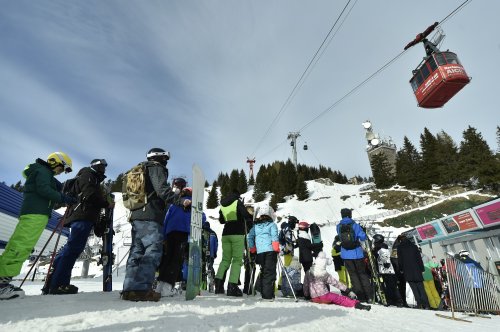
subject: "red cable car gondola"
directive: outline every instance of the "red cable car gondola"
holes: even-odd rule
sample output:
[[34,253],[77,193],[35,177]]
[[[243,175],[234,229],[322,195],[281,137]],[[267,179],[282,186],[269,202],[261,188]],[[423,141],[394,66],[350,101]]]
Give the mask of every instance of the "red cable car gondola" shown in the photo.
[[437,108],[441,107],[447,102],[466,85],[470,82],[470,77],[468,76],[455,53],[447,51],[441,52],[434,43],[426,39],[438,24],[438,21],[425,30],[423,33],[417,35],[415,39],[404,47],[405,50],[421,42],[423,43],[426,51],[426,56],[416,69],[413,72],[413,77],[409,80],[420,108]]

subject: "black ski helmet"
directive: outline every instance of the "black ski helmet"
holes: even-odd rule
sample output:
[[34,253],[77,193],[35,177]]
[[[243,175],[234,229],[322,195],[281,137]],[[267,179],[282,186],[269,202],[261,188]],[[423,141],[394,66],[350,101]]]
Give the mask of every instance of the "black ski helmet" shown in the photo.
[[147,156],[147,160],[151,161],[155,161],[165,166],[170,158],[170,153],[161,148],[153,148],[148,151]]
[[187,184],[186,179],[178,177],[180,178],[175,178],[173,181],[173,185],[181,190],[187,186]]
[[379,234],[375,234],[373,237],[373,242],[376,244],[380,244],[384,242],[384,240],[385,240],[383,235]]

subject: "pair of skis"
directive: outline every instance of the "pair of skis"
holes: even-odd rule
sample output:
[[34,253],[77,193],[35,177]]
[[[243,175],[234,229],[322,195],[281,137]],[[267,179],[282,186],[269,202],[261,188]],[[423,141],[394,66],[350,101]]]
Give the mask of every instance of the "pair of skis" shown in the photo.
[[381,278],[378,272],[378,265],[376,259],[373,254],[372,249],[373,248],[372,243],[367,235],[366,242],[369,247],[365,249],[367,253],[371,271],[371,277],[374,285],[377,301],[385,306],[388,306],[387,300],[382,286]]

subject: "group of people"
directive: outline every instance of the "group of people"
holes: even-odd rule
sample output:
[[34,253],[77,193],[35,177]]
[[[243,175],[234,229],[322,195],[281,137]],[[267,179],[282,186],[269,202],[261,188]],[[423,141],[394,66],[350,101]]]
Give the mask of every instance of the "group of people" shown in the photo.
[[[260,205],[251,213],[245,206],[237,189],[222,197],[219,212],[219,222],[224,225],[222,235],[222,257],[217,272],[213,271],[213,263],[217,253],[218,239],[203,214],[203,235],[208,249],[203,261],[211,263],[204,271],[204,278],[210,273],[215,293],[238,297],[255,289],[261,293],[262,299],[271,301],[275,298],[278,262],[282,268],[278,285],[284,295],[302,296],[316,303],[330,303],[359,309],[370,310],[368,303],[374,303],[374,287],[370,273],[375,273],[382,278],[382,286],[388,305],[406,306],[406,282],[410,286],[420,309],[437,308],[441,300],[433,281],[432,270],[437,268],[436,262],[423,256],[419,248],[403,235],[398,236],[390,251],[382,234],[373,235],[373,248],[363,245],[367,239],[366,231],[352,219],[352,210],[345,208],[340,211],[341,216],[330,258],[323,252],[323,242],[314,241],[317,234],[310,235],[311,225],[292,216],[282,223],[279,232],[274,211],[270,205]],[[71,272],[76,261],[82,252],[93,228],[99,230],[101,209],[114,207],[114,202],[101,188],[107,165],[106,159],[95,159],[76,174],[71,195],[54,176],[72,171],[72,161],[65,153],[56,152],[49,155],[46,160],[38,159],[22,172],[26,180],[19,222],[0,258],[0,300],[23,296],[25,292],[11,283],[13,277],[19,274],[23,263],[27,259],[45,227],[55,204],[59,203],[67,206],[62,222],[71,229],[68,240],[53,262],[53,268],[43,290],[43,294],[75,294],[79,288],[70,284]],[[146,200],[140,208],[132,209],[130,216],[132,239],[121,298],[130,301],[159,301],[161,297],[175,296],[179,291],[176,282],[187,279],[182,271],[188,256],[192,192],[185,179],[177,178],[169,186],[167,164],[170,158],[170,153],[158,147],[148,150],[144,163]],[[377,272],[367,268],[367,249],[376,260]],[[325,269],[333,262],[338,275],[339,281]],[[243,292],[240,288],[240,272],[244,265],[245,273]],[[255,264],[260,265],[260,275],[255,277]],[[341,293],[330,292],[330,286],[337,288]],[[301,269],[306,275],[301,284]],[[293,255],[297,247],[299,253],[298,258]]]

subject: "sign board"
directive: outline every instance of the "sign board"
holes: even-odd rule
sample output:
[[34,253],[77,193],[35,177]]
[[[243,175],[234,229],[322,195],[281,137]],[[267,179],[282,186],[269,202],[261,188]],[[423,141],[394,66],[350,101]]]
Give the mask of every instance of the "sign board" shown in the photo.
[[475,230],[483,227],[482,226],[479,221],[472,209],[467,209],[469,210],[462,211],[440,219],[442,225],[446,231],[447,234],[452,234],[454,235],[460,233]]
[[428,240],[430,240],[440,238],[446,236],[446,235],[439,222],[439,220],[436,220],[422,225],[416,226],[417,231],[420,237],[423,241]]
[[481,223],[486,227],[490,227],[495,226],[500,224],[500,198],[480,205],[473,208],[474,211],[477,215]]

